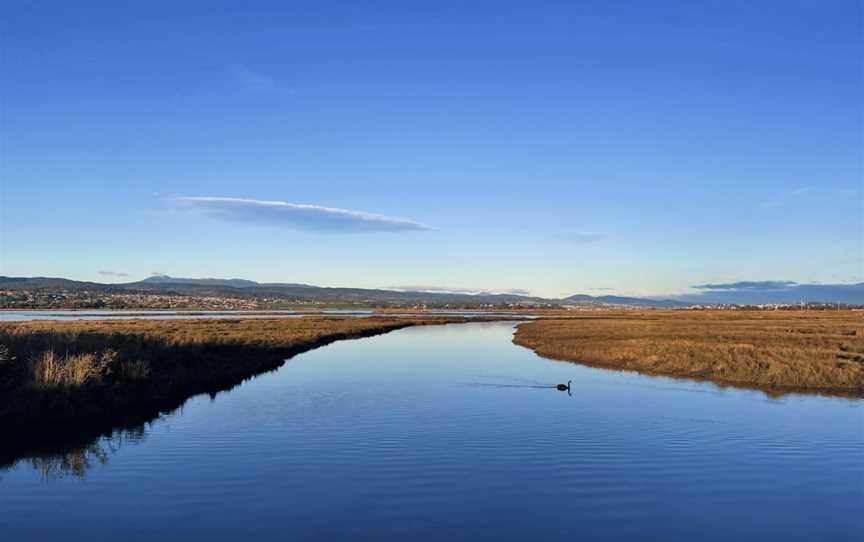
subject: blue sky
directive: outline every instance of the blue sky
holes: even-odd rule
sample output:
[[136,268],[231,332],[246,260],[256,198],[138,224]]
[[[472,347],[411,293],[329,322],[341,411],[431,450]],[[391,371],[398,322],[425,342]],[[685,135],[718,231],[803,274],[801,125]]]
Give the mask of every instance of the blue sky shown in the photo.
[[255,280],[372,287],[409,285],[524,290],[546,296],[592,293],[655,295],[686,292],[693,285],[749,280],[839,283],[864,280],[862,249],[862,17],[860,1],[791,2],[340,2],[151,2],[130,6],[114,2],[7,2],[0,8],[2,147],[0,207],[0,274],[58,276],[101,281],[128,281],[152,275],[241,277]]

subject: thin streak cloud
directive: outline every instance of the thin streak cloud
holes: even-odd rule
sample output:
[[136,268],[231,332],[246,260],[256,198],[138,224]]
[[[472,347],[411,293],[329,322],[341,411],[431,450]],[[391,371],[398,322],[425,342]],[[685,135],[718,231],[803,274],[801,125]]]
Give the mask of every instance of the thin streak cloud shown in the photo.
[[319,205],[225,197],[176,197],[175,201],[187,208],[201,212],[213,218],[230,221],[265,225],[323,233],[339,234],[362,233],[420,231],[428,231],[433,229],[428,226],[405,218],[393,217],[360,211],[327,207]]
[[242,87],[247,90],[255,92],[273,92],[279,89],[277,84],[273,79],[251,69],[243,65],[234,65],[229,68],[228,72],[233,79]]
[[762,207],[767,209],[782,208],[795,202],[812,191],[812,187],[801,187],[790,191],[778,194],[775,198],[762,203]]
[[596,232],[565,232],[557,234],[557,237],[561,240],[576,244],[586,244],[593,243],[605,240],[608,238],[608,234]]
[[739,281],[727,283],[711,283],[707,284],[693,285],[692,288],[702,290],[725,291],[769,291],[788,290],[799,285],[793,281]]
[[385,289],[403,292],[443,293],[455,294],[478,295],[497,295],[501,294],[525,296],[532,295],[529,291],[522,289],[487,289],[465,288],[425,285],[406,285],[404,286],[394,286],[386,287]]
[[127,277],[130,275],[129,274],[121,272],[114,271],[108,270],[101,270],[97,272],[99,275],[111,277]]

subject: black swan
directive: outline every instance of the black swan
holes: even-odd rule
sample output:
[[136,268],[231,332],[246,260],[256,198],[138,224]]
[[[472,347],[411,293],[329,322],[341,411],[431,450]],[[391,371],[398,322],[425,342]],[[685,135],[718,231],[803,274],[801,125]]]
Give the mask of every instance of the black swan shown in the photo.
[[562,391],[569,391],[571,386],[572,381],[568,380],[568,382],[565,386],[565,384],[559,384],[556,386],[557,390]]

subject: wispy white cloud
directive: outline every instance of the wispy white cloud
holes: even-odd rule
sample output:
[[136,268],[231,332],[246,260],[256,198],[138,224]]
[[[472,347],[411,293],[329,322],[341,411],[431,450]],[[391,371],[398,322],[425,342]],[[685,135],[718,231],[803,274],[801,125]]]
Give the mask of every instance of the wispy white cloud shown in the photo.
[[765,201],[761,204],[762,207],[770,209],[783,207],[793,203],[805,195],[812,191],[812,187],[801,187],[796,189],[778,194],[777,196],[769,200]]
[[111,277],[127,277],[130,275],[129,274],[121,272],[114,271],[108,270],[101,270],[97,272],[99,275]]
[[236,64],[228,67],[228,74],[238,85],[247,90],[254,92],[274,92],[280,90],[284,90],[291,94],[294,94],[294,89],[290,87],[283,88],[272,78],[267,76],[244,65]]
[[409,219],[388,216],[360,211],[328,207],[310,204],[299,204],[280,201],[271,201],[226,197],[178,197],[174,200],[186,208],[200,211],[214,218],[239,222],[269,225],[301,230],[335,234],[354,233],[424,231],[434,229]]
[[787,290],[798,286],[797,282],[789,281],[737,281],[728,283],[711,283],[707,284],[693,285],[692,288],[702,290],[707,290],[746,291],[770,291]]
[[385,289],[403,292],[445,293],[475,295],[491,295],[502,294],[526,296],[531,295],[529,291],[522,289],[492,289],[470,288],[465,288],[425,285],[405,285],[403,286],[394,286],[386,287]]
[[576,244],[586,244],[593,243],[605,240],[609,237],[607,233],[591,232],[574,232],[563,232],[556,235],[561,240]]

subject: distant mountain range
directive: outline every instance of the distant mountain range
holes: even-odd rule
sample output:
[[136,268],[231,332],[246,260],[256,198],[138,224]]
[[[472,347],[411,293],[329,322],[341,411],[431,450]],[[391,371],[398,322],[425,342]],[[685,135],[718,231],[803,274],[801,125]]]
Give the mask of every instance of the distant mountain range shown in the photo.
[[422,303],[435,305],[452,304],[476,305],[489,304],[495,305],[518,304],[530,305],[547,304],[557,304],[557,300],[511,294],[480,294],[476,295],[461,293],[401,291],[378,289],[317,287],[312,285],[285,283],[260,283],[243,279],[189,278],[180,278],[161,275],[135,282],[106,284],[48,277],[0,277],[0,289],[11,290],[51,290],[84,291],[108,293],[142,293],[277,299],[334,303],[359,303],[400,305]]
[[596,296],[577,294],[561,299],[552,299],[512,293],[466,293],[439,291],[414,291],[379,289],[321,287],[307,284],[287,283],[260,283],[245,279],[183,278],[158,275],[137,282],[107,284],[50,277],[0,277],[0,290],[48,290],[85,291],[97,293],[141,293],[277,299],[334,303],[363,303],[387,305],[421,304],[436,305],[454,304],[469,305],[498,305],[610,307],[623,306],[666,308],[684,307],[696,304],[738,304],[815,302],[864,304],[864,283],[832,285],[800,284],[789,282],[748,282],[700,285],[698,293],[677,296],[673,299],[657,299],[608,295]]

